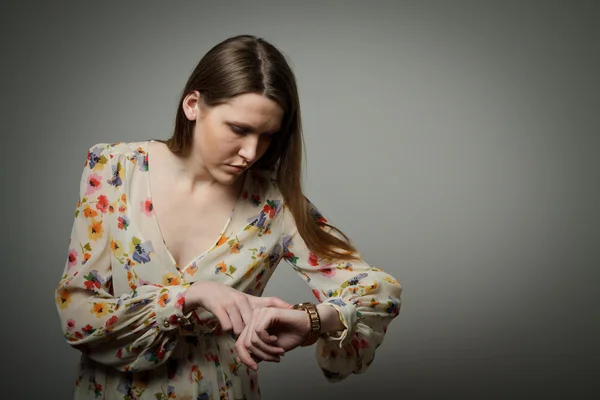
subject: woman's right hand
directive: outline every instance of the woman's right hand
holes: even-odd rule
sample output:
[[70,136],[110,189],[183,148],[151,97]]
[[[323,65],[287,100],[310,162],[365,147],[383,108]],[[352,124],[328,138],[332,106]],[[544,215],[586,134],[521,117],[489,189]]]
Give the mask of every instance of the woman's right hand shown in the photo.
[[260,297],[246,294],[222,283],[207,281],[198,281],[193,284],[187,289],[185,297],[184,314],[194,309],[201,307],[215,315],[219,322],[223,331],[232,331],[238,336],[250,322],[252,318],[254,310],[259,308],[268,307],[287,309],[291,309],[292,305],[276,297]]

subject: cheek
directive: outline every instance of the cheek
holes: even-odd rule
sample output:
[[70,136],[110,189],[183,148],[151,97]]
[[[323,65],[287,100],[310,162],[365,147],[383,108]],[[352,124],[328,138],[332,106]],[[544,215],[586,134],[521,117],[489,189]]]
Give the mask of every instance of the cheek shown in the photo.
[[239,151],[239,144],[235,137],[222,129],[216,129],[211,126],[206,126],[202,133],[198,132],[197,137],[201,138],[198,142],[200,146],[200,152],[205,160],[221,161],[220,159],[234,155]]
[[218,154],[224,157],[228,157],[235,156],[239,152],[241,145],[240,140],[235,138],[229,137],[221,137],[220,139],[216,140],[213,147],[215,154]]

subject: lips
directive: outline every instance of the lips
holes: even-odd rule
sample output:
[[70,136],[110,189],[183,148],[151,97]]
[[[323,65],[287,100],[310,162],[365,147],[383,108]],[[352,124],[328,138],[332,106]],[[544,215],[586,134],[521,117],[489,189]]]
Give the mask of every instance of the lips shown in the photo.
[[246,169],[248,167],[244,166],[233,165],[229,165],[227,166],[235,170],[236,171],[240,172]]

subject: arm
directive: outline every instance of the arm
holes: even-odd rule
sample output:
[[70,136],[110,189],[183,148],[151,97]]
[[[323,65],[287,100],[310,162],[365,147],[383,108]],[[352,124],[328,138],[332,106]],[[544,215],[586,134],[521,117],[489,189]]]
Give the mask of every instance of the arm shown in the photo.
[[[351,374],[364,372],[374,359],[375,350],[382,342],[388,326],[392,319],[399,315],[401,287],[394,278],[380,269],[371,267],[365,261],[338,262],[317,257],[308,248],[298,232],[294,219],[289,210],[284,209],[282,242],[285,261],[291,265],[312,290],[319,303],[317,307],[322,320],[322,329],[323,333],[317,342],[316,353],[317,361],[329,381],[339,381]],[[309,203],[315,217],[323,218],[315,206]]]
[[178,339],[178,327],[189,322],[183,310],[187,285],[162,286],[158,285],[144,285],[120,296],[114,296],[112,288],[111,251],[116,251],[122,244],[112,239],[111,229],[115,229],[119,204],[122,198],[121,187],[124,179],[123,162],[117,154],[112,154],[110,145],[98,145],[90,148],[80,183],[80,195],[70,239],[68,257],[61,280],[55,292],[58,313],[67,343],[86,354],[93,360],[124,371],[151,369],[163,363],[170,355]]
[[338,310],[329,304],[325,303],[326,304],[320,303],[316,306],[318,312],[321,323],[321,334],[333,334],[336,332],[342,331],[346,329],[346,326],[343,324]]

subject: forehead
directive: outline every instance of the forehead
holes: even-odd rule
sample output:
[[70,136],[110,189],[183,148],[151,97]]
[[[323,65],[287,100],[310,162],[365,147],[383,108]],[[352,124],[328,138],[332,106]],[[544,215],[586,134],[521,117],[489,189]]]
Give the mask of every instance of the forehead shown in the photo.
[[247,93],[235,97],[226,103],[219,106],[221,115],[225,118],[233,119],[245,123],[267,129],[275,129],[279,127],[284,114],[282,108],[274,101],[262,95],[253,93]]

